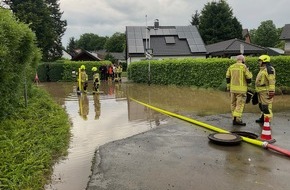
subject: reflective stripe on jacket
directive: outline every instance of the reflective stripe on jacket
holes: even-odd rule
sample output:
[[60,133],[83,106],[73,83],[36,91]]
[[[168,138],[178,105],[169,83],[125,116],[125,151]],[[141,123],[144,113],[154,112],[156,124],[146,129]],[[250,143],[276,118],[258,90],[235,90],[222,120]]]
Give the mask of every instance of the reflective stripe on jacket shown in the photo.
[[275,70],[272,66],[268,66],[269,68],[268,67],[269,72],[267,71],[267,67],[265,66],[261,67],[260,66],[260,70],[256,78],[255,85],[256,92],[268,91],[272,91],[275,92]]
[[237,62],[229,67],[226,73],[226,77],[228,85],[230,91],[234,93],[246,93],[247,91],[247,86],[250,82],[252,78],[252,74],[248,69],[245,64],[241,63],[242,62]]

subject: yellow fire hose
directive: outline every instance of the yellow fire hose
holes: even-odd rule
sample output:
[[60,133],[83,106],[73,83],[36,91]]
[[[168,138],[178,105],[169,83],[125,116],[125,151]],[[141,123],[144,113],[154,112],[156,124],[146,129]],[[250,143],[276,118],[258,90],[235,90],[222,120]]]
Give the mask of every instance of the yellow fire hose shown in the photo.
[[[231,133],[228,131],[214,126],[195,120],[190,118],[177,114],[161,109],[150,105],[137,100],[132,98],[129,98],[132,100],[138,103],[154,110],[158,112],[162,113],[166,115],[172,116],[179,119],[198,125],[211,130],[222,133]],[[241,136],[242,140],[249,143],[265,148],[268,148],[284,154],[288,156],[290,156],[290,151],[280,148],[276,146],[272,145],[265,141],[261,141],[256,139],[252,139],[247,137]]]

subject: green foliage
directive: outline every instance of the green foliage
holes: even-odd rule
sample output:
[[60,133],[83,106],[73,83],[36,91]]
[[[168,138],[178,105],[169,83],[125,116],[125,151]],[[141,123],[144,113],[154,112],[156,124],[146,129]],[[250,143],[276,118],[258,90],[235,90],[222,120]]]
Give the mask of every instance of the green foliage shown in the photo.
[[54,61],[62,56],[62,49],[61,38],[65,32],[67,23],[63,20],[61,20],[62,13],[60,10],[58,0],[29,0],[23,1],[5,0],[4,2],[7,4],[19,20],[29,25],[30,28],[35,32],[37,39],[38,47],[42,50],[43,56],[43,61]]
[[28,87],[29,87],[30,78],[35,75],[35,70],[38,62],[41,56],[40,52],[37,48],[35,44],[35,37],[34,33],[30,30],[28,26],[24,24],[17,21],[10,11],[0,8],[0,76],[1,85],[0,98],[1,96],[0,103],[1,107],[0,112],[0,118],[11,114],[18,105],[20,100],[23,96],[24,86],[25,81]]
[[69,43],[66,49],[69,54],[73,56],[75,55],[75,51],[73,50],[77,49],[77,45],[74,37],[72,37],[69,39]]
[[126,35],[123,33],[117,32],[115,33],[108,39],[107,40],[104,47],[105,47],[105,49],[109,52],[123,52],[125,48],[126,40]]
[[[196,86],[196,87],[225,89],[225,74],[228,67],[236,61],[232,59],[220,58],[196,59],[170,59],[158,61],[158,60],[149,60],[131,63],[127,69],[128,75],[128,79],[138,83],[147,83],[149,78],[148,75],[149,65],[150,61],[150,68],[151,74],[150,79],[150,83],[156,84],[171,85]],[[271,62],[274,67],[276,71],[276,87],[285,86],[290,87],[290,80],[288,72],[290,69],[290,56],[275,56],[271,57]],[[258,62],[257,64],[258,57],[246,57],[246,63],[250,70],[253,74],[253,82],[259,70]],[[251,83],[254,85],[254,82]]]
[[70,136],[69,128],[70,128],[68,117],[63,109],[52,100],[44,91],[34,88],[32,91],[33,96],[30,97],[27,109],[22,101],[17,110],[8,118],[0,122],[0,190],[7,190],[32,189],[42,189],[46,183],[46,179],[51,175],[52,168],[51,168],[55,159],[65,154],[68,147]]
[[268,21],[263,21],[255,32],[252,31],[251,35],[252,43],[265,47],[274,47],[279,44],[280,40],[279,39],[279,35],[278,30],[272,20],[266,20]]
[[93,51],[100,50],[104,49],[104,46],[106,42],[107,38],[108,37],[101,37],[96,34],[90,33],[86,33],[81,35],[79,40],[76,40],[76,47],[82,49],[89,51]]
[[221,0],[217,1],[213,1],[209,2],[206,4],[201,12],[201,16],[199,18],[199,31],[205,43],[206,44],[210,44],[219,42],[235,38],[242,39],[242,26],[238,20],[233,15],[232,9],[229,6],[225,0]]
[[199,26],[200,21],[199,20],[200,15],[196,9],[196,11],[194,15],[193,13],[190,24],[193,25]]
[[38,75],[41,82],[47,82],[68,81],[76,81],[76,77],[75,79],[72,74],[73,71],[78,72],[78,67],[79,69],[81,65],[85,65],[86,69],[86,73],[87,73],[90,80],[92,79],[92,70],[91,72],[92,67],[96,67],[98,68],[102,65],[108,65],[113,64],[109,61],[97,61],[99,62],[93,61],[75,61],[63,60],[59,62],[45,62],[40,64],[37,70]]

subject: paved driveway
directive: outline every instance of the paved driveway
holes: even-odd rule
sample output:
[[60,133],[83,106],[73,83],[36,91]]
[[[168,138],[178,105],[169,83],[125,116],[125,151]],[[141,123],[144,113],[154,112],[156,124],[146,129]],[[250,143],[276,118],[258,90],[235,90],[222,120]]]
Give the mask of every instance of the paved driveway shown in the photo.
[[[150,131],[127,138],[122,140],[111,142],[102,146],[97,150],[92,168],[93,172],[87,187],[88,190],[191,190],[203,190],[207,189],[214,190],[243,190],[247,189],[256,190],[282,190],[289,189],[290,185],[290,158],[275,152],[244,142],[237,146],[223,146],[214,144],[208,141],[207,136],[213,132],[196,125],[191,124],[181,120],[169,117],[165,123]],[[259,116],[255,114],[246,113],[243,120],[247,123],[246,127],[232,127],[230,115],[226,114],[202,117],[191,115],[186,116],[230,131],[235,130],[248,131],[261,135],[261,127],[253,121]],[[290,128],[289,113],[280,113],[275,115],[274,123],[271,123],[272,135],[277,141],[274,145],[290,150]]]

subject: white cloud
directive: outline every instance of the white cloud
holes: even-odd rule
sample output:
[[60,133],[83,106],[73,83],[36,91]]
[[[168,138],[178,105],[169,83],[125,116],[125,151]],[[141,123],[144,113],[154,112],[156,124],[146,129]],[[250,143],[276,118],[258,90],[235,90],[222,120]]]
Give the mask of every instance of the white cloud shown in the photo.
[[[191,16],[198,10],[200,12],[208,1],[206,0],[145,0],[147,1],[141,0],[60,0],[60,7],[63,12],[63,19],[67,20],[68,26],[62,41],[64,46],[67,46],[70,37],[74,37],[79,40],[80,35],[86,33],[94,33],[100,36],[110,36],[116,32],[125,32],[125,26],[145,26],[146,22],[145,15],[147,15],[147,24],[152,26],[155,19],[159,19],[160,25],[168,25],[173,26],[190,25]],[[272,20],[277,27],[282,27],[286,24],[290,23],[290,15],[288,9],[288,0],[281,0],[277,1],[269,0],[226,0],[233,11],[234,16],[240,21],[244,28],[252,29],[258,27],[262,21]]]

